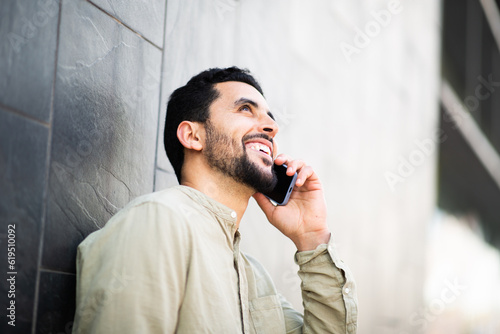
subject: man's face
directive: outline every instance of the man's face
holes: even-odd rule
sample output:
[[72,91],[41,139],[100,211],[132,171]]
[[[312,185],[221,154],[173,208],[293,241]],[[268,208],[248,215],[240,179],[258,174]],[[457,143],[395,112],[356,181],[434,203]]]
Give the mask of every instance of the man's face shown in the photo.
[[205,126],[206,134],[206,143],[203,152],[210,166],[240,182],[245,184],[260,192],[264,192],[273,187],[276,181],[272,171],[273,160],[276,146],[273,139],[278,131],[278,127],[269,111],[267,103],[262,95],[253,87],[243,82],[230,82],[218,83],[215,87],[219,92],[220,96],[210,105],[210,116]]

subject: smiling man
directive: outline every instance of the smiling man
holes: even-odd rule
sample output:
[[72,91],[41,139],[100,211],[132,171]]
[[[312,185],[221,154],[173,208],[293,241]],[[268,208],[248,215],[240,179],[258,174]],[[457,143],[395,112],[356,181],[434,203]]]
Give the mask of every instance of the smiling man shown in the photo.
[[[354,283],[350,272],[335,252],[327,224],[327,212],[321,184],[313,169],[302,161],[283,155],[277,155],[275,138],[278,128],[259,85],[247,71],[233,67],[225,69],[210,69],[195,76],[184,86],[173,92],[168,103],[164,137],[165,147],[180,185],[136,199],[115,215],[102,230],[92,233],[79,246],[77,264],[77,307],[73,333],[355,333],[357,324],[357,303]],[[238,227],[252,195],[270,222],[297,245],[295,259],[298,264],[304,305],[304,316],[296,311],[278,292],[269,275],[259,262],[239,249],[240,236]],[[272,169],[273,163],[288,166],[287,175],[299,174],[288,205],[274,206],[262,193],[272,188],[276,182]]]

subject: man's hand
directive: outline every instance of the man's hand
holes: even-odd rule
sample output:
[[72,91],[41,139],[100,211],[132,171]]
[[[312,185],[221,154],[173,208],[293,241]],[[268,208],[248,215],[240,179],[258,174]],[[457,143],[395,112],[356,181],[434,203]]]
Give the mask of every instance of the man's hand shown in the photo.
[[325,200],[321,184],[318,177],[312,168],[300,160],[292,160],[288,157],[284,155],[280,155],[274,160],[277,165],[287,164],[287,175],[292,176],[296,171],[298,175],[294,189],[291,194],[289,202],[284,206],[274,206],[263,194],[259,193],[253,195],[259,205],[266,215],[271,224],[277,228],[294,242],[299,252],[300,251],[314,250],[318,245],[329,242],[330,234],[326,220],[327,213]]

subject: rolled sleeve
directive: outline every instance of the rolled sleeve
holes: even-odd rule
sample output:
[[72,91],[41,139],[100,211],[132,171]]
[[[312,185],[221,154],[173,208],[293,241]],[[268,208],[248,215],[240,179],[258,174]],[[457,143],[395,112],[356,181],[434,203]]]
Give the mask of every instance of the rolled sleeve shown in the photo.
[[331,238],[329,243],[319,245],[315,250],[295,253],[295,261],[299,266],[299,275],[302,281],[301,285],[304,307],[304,322],[303,333],[345,333],[352,334],[357,332],[357,300],[355,283],[352,274],[347,266],[339,257]]

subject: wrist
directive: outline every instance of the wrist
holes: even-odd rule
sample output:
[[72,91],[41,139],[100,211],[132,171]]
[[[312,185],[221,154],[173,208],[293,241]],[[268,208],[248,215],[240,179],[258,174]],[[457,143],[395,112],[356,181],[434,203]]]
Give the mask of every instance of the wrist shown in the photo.
[[332,233],[328,230],[321,230],[323,231],[318,231],[306,233],[302,235],[295,240],[292,240],[296,246],[299,253],[300,252],[314,250],[321,244],[327,244],[329,241]]

